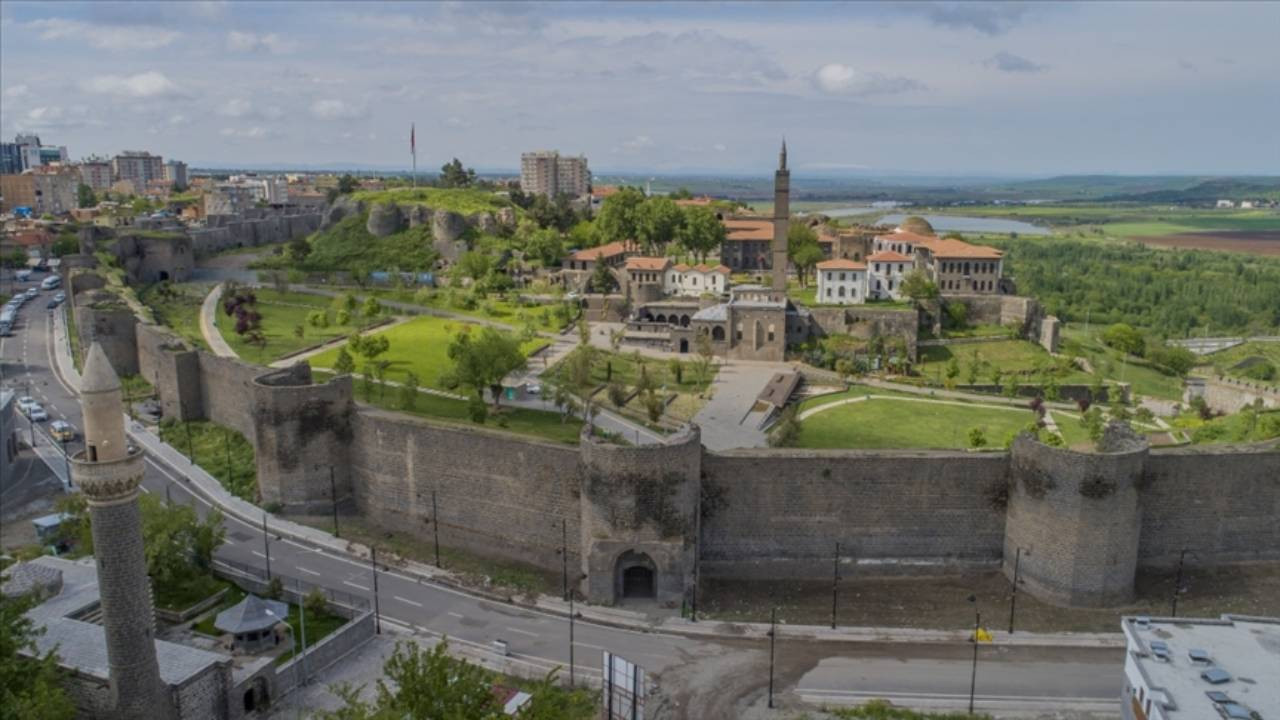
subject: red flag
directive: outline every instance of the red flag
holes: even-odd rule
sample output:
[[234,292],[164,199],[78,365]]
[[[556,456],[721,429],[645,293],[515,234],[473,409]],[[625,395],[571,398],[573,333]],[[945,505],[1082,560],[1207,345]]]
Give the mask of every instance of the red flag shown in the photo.
[[415,131],[414,124],[411,124],[411,134],[410,138],[411,150],[411,154],[416,154]]

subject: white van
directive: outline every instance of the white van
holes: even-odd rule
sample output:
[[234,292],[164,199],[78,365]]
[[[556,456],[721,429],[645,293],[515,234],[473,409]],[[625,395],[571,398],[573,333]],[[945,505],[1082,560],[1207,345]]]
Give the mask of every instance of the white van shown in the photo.
[[56,275],[50,275],[41,282],[41,288],[44,290],[54,289],[60,287],[61,281],[60,277]]

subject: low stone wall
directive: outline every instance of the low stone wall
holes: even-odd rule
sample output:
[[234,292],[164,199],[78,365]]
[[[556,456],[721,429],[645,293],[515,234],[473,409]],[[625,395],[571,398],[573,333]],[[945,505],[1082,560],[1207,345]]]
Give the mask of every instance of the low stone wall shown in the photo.
[[[276,669],[274,683],[277,695],[281,696],[295,688],[299,669],[303,669],[308,677],[312,677],[329,667],[374,637],[376,628],[374,614],[366,610],[314,645],[309,645],[305,654],[296,656]],[[296,667],[301,662],[302,668]]]
[[193,253],[197,258],[236,248],[281,243],[309,235],[320,229],[323,214],[315,212],[289,215],[272,215],[263,217],[211,216],[206,219],[206,227],[188,230]]
[[158,618],[172,624],[176,624],[188,621],[214,606],[218,604],[229,590],[225,587],[216,593],[188,608],[178,611],[174,611],[156,607],[155,612]]
[[868,339],[874,336],[901,337],[906,342],[909,355],[913,361],[918,357],[918,333],[920,318],[919,311],[912,309],[900,309],[878,308],[873,305],[852,305],[841,307],[814,307],[809,309],[813,334],[820,336],[843,334]]
[[1236,413],[1260,399],[1265,408],[1280,408],[1280,387],[1260,382],[1254,382],[1225,377],[1213,378],[1189,378],[1187,384],[1187,401],[1197,395],[1204,397],[1207,404],[1214,411],[1229,413]]

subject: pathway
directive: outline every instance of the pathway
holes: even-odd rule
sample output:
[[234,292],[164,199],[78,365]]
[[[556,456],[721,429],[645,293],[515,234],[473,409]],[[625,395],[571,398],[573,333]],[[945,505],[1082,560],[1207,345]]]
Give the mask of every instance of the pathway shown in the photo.
[[213,353],[219,357],[238,358],[238,354],[227,343],[216,326],[215,319],[224,285],[220,283],[212,288],[202,303],[199,314],[199,319],[201,334]]
[[997,405],[949,400],[932,399],[928,398],[894,397],[871,395],[862,395],[820,405],[804,411],[797,416],[797,420],[803,420],[817,413],[843,405],[875,398],[899,401],[958,406],[971,408],[975,407],[1016,412],[1026,412],[1026,408],[1012,407],[1008,405]]
[[759,364],[755,363],[731,362],[722,364],[710,388],[711,398],[695,416],[694,421],[701,429],[701,441],[709,450],[717,451],[738,448],[763,447],[767,445],[767,435],[759,426],[760,416],[753,423],[751,417],[758,395],[775,373],[791,367],[778,363]]

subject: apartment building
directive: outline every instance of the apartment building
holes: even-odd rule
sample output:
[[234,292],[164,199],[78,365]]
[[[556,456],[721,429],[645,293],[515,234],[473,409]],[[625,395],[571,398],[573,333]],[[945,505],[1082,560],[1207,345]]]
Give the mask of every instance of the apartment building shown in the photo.
[[524,193],[545,195],[551,197],[561,194],[567,194],[576,198],[589,195],[591,191],[591,177],[586,156],[561,156],[558,151],[536,151],[522,154],[521,159],[521,189]]
[[78,166],[82,183],[89,186],[95,193],[109,190],[113,182],[113,173],[111,161],[104,157],[91,156],[82,160]]
[[164,165],[162,157],[143,151],[124,151],[111,159],[114,181],[130,181],[135,188],[141,189],[146,188],[151,181],[165,179]]

